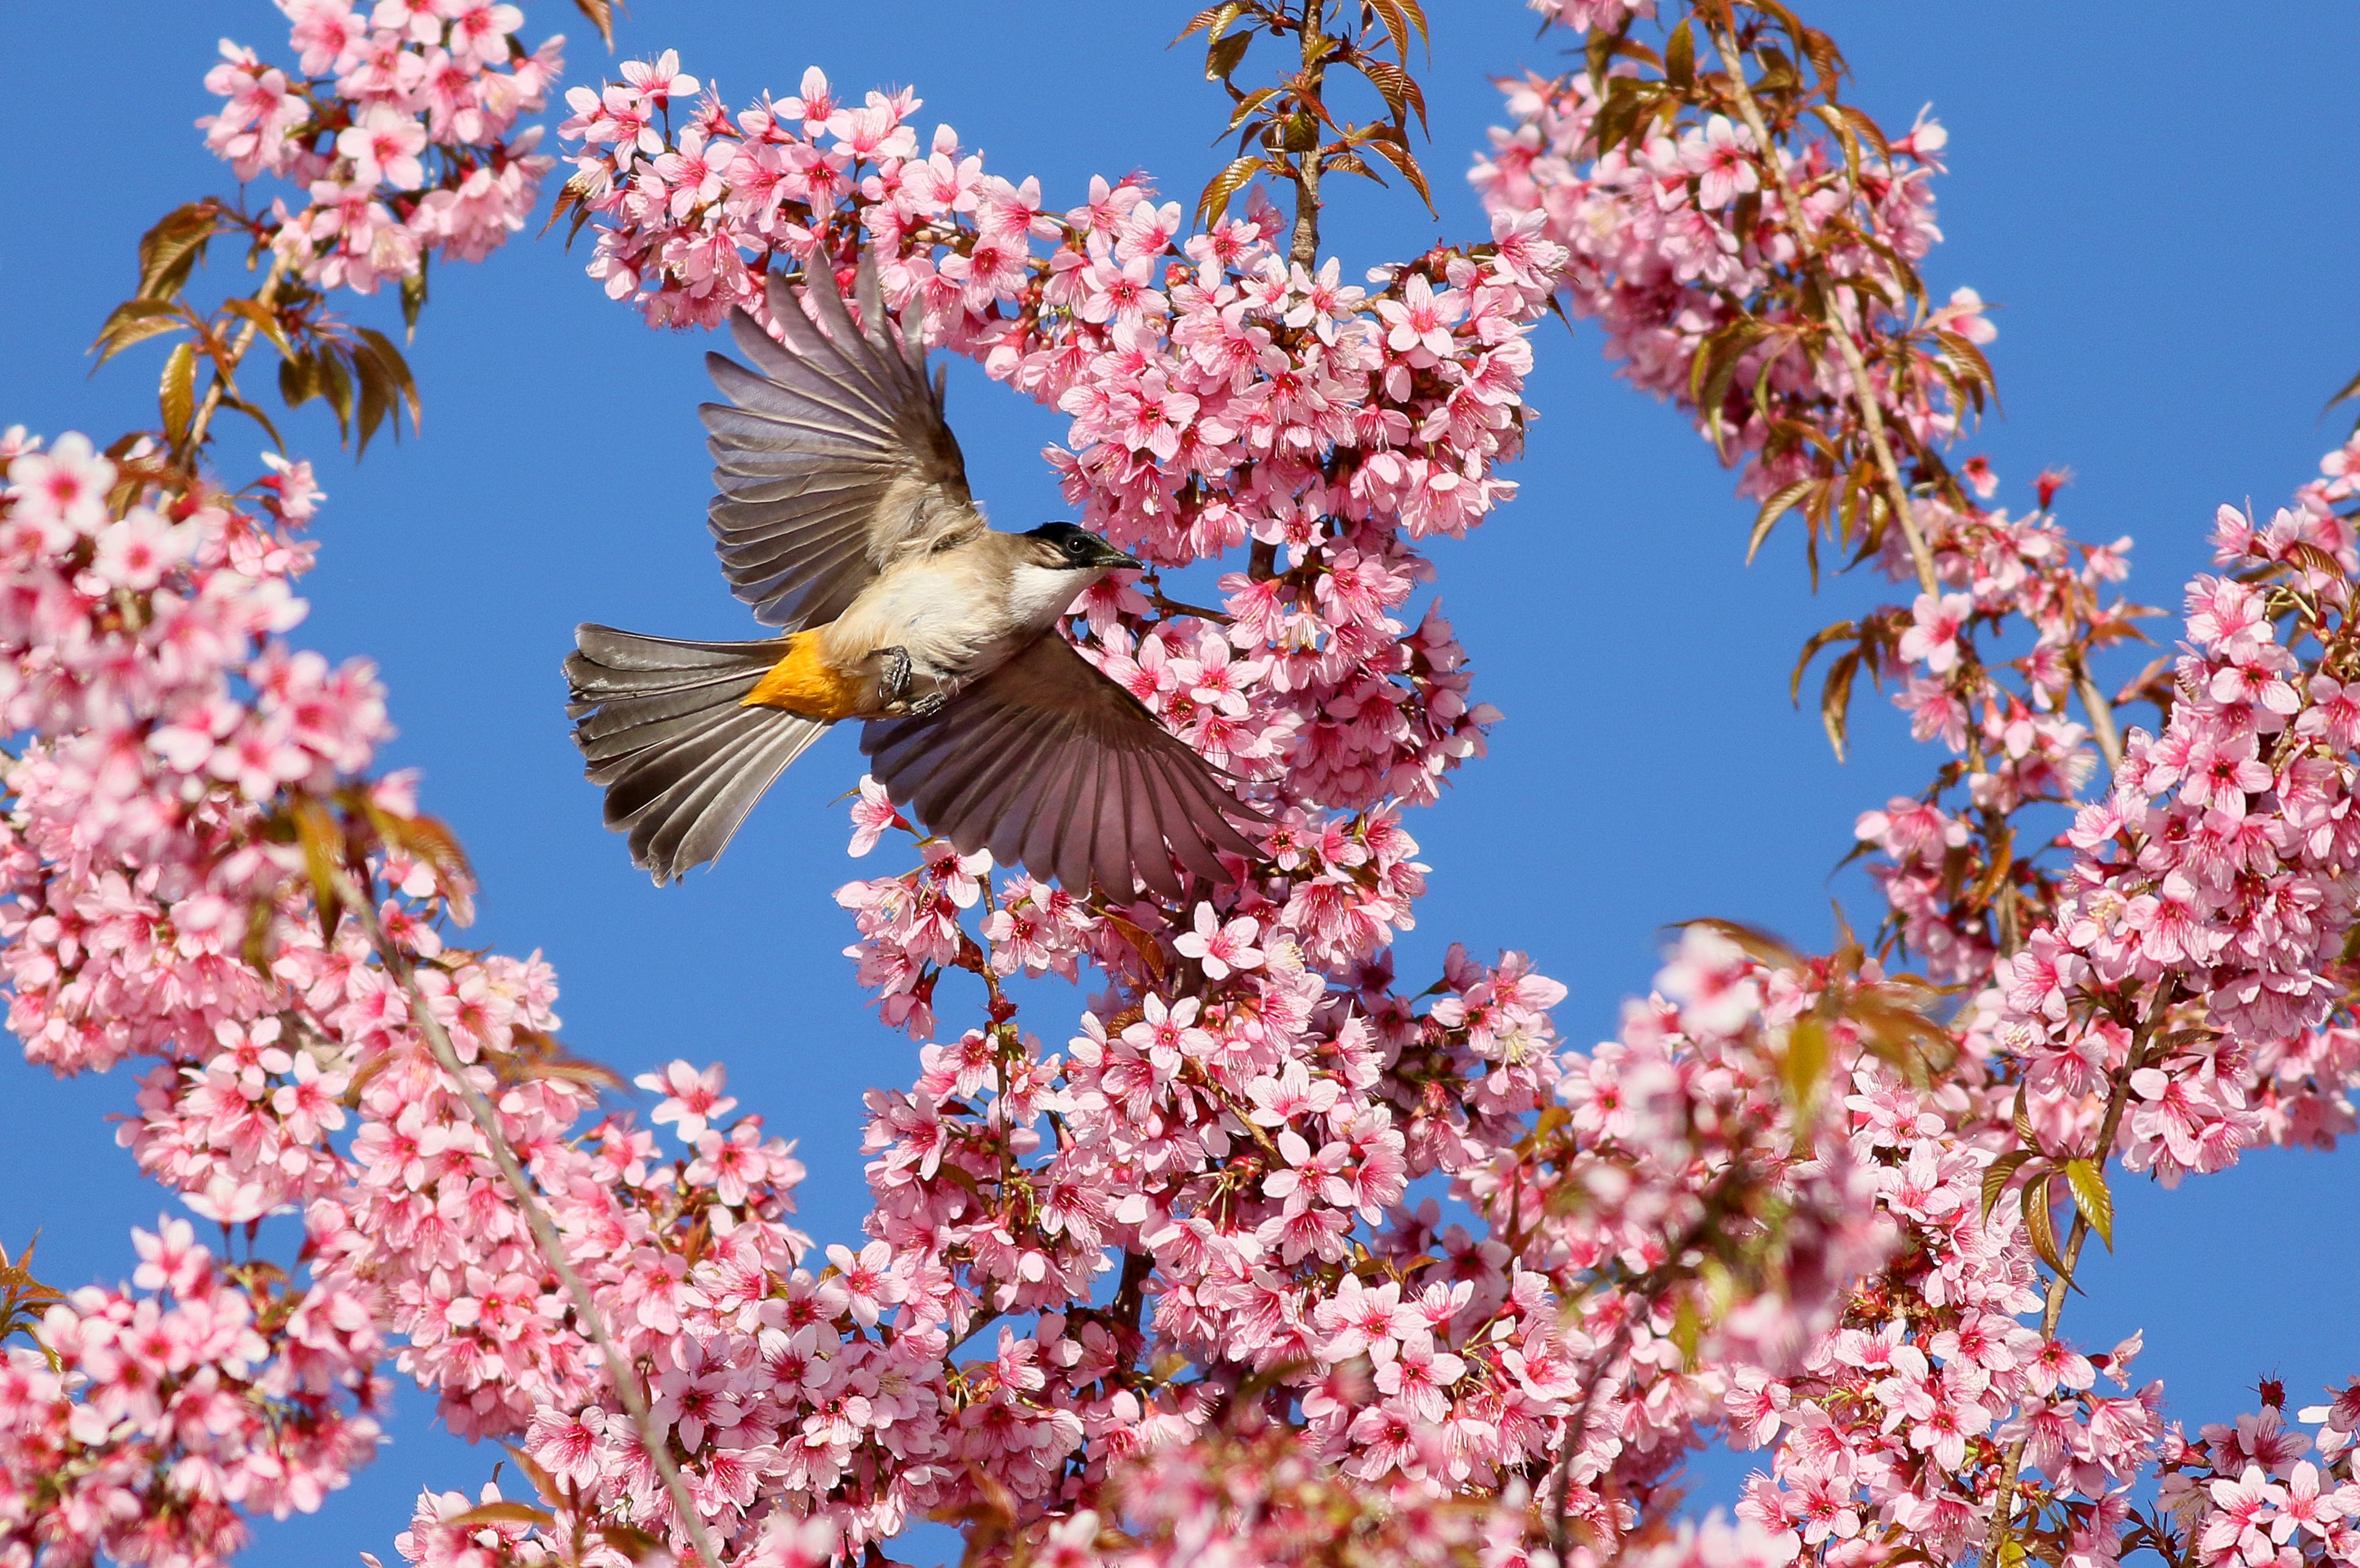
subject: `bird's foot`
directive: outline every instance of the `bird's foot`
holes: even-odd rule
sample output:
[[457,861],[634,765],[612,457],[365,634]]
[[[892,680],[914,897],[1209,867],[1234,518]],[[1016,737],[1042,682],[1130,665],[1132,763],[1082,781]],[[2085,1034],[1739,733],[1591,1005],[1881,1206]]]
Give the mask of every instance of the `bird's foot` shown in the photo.
[[879,683],[885,714],[896,717],[929,717],[940,712],[946,703],[946,697],[938,691],[912,698],[912,693],[913,664],[905,648],[895,646],[879,649],[874,656],[885,661]]

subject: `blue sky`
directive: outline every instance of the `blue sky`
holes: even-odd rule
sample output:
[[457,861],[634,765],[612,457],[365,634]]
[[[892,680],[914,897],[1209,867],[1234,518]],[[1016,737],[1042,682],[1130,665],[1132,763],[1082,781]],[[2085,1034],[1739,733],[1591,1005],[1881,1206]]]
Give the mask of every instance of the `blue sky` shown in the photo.
[[[862,1009],[830,891],[853,873],[838,795],[859,773],[848,736],[822,744],[775,789],[716,870],[660,893],[628,866],[566,740],[557,664],[582,618],[683,636],[751,636],[705,548],[701,343],[650,332],[587,281],[554,236],[439,272],[411,357],[426,397],[425,435],[351,466],[316,408],[284,426],[329,490],[306,643],[379,661],[402,733],[388,760],[425,769],[425,803],[458,829],[485,878],[479,939],[556,963],[569,1043],[629,1075],[675,1056],[730,1064],[732,1092],[803,1145],[804,1225],[825,1242],[858,1227],[861,1092],[913,1076],[916,1049]],[[2134,597],[2172,604],[2219,502],[2277,504],[2342,430],[2320,404],[2360,365],[2360,212],[2349,201],[2349,155],[2360,121],[2348,82],[2360,15],[2291,7],[2248,29],[2192,4],[2140,6],[2136,28],[2103,26],[2089,8],[1824,0],[1807,9],[1850,53],[1860,103],[1894,125],[1929,102],[1952,132],[1934,289],[1971,284],[2002,306],[1994,355],[2005,410],[1982,438],[2016,506],[2044,465],[2075,470],[2059,512],[2081,538],[2136,537]],[[1834,583],[1813,603],[1792,537],[1742,563],[1748,509],[1681,419],[1611,379],[1593,332],[1542,332],[1523,496],[1466,542],[1439,549],[1440,593],[1504,723],[1440,804],[1410,822],[1435,873],[1400,968],[1427,976],[1449,942],[1524,949],[1572,989],[1557,1018],[1577,1042],[1612,1032],[1620,998],[1647,985],[1666,921],[1721,914],[1824,944],[1831,895],[1866,912],[1860,881],[1830,877],[1859,811],[1918,788],[1937,761],[1872,701],[1856,709],[1848,766],[1785,698],[1786,671],[1808,632],[1873,601],[1871,583]],[[284,22],[261,0],[195,7],[83,0],[9,9],[16,71],[0,127],[19,154],[0,165],[0,422],[111,435],[153,419],[154,354],[135,351],[91,380],[83,351],[104,311],[131,287],[133,241],[165,209],[230,181],[192,129],[217,32],[280,53]],[[1036,0],[1020,9],[880,0],[852,7],[638,0],[620,24],[626,55],[675,47],[737,102],[820,64],[846,90],[908,82],[1002,175],[1038,174],[1054,205],[1077,201],[1090,173],[1146,169],[1188,197],[1213,169],[1218,94],[1167,40],[1189,8]],[[2331,1215],[2348,1213],[2360,1163],[2352,1155],[2263,1155],[2169,1195],[2125,1181],[2115,1256],[2090,1262],[2066,1332],[2101,1348],[2140,1325],[2175,1415],[2206,1421],[2248,1408],[2256,1377],[2281,1375],[2298,1397],[2360,1367],[2346,1324],[2357,1268]],[[164,1201],[112,1140],[130,1075],[58,1083],[7,1055],[0,1089],[18,1109],[0,1147],[0,1242],[42,1228],[41,1272],[67,1285],[128,1273],[127,1225],[152,1222]],[[1348,187],[1328,223],[1328,244],[1354,268],[1482,228],[1460,173],[1497,109],[1490,76],[1556,58],[1509,0],[1439,5],[1428,90],[1439,223],[1402,192]],[[420,1485],[475,1486],[498,1456],[457,1443],[414,1394],[400,1400],[385,1456],[320,1518],[261,1529],[253,1561],[292,1565],[387,1551]],[[956,365],[951,404],[976,488],[1005,526],[1064,515],[1041,449],[1063,421]],[[539,0],[526,33],[568,32],[574,82],[608,65],[569,6]],[[1733,1495],[1731,1465],[1699,1474],[1699,1504]],[[1052,1040],[1071,1011],[1049,996],[1027,1016]],[[235,420],[219,457],[239,473],[253,458]],[[353,314],[390,327],[385,300]]]

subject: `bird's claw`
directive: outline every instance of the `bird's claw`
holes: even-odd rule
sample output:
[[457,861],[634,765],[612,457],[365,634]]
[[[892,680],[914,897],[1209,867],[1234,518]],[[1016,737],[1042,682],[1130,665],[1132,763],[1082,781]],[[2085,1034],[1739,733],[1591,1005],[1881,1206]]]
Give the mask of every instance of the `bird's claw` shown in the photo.
[[880,691],[884,700],[884,713],[896,717],[932,717],[945,706],[947,698],[938,691],[912,699],[912,663],[906,649],[897,645],[878,650],[877,656],[884,660],[884,669],[880,680]]
[[884,660],[884,670],[880,679],[880,689],[889,709],[898,711],[905,704],[911,682],[912,665],[907,649],[898,645],[878,649],[877,656]]

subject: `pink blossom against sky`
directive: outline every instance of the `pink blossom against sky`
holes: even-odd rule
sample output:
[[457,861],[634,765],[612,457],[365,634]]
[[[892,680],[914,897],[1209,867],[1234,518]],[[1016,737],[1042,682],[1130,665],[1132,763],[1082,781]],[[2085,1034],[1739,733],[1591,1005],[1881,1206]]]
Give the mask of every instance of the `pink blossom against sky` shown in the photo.
[[[544,945],[565,976],[567,1039],[631,1074],[679,1056],[731,1062],[730,1093],[803,1143],[803,1225],[824,1243],[852,1239],[860,1089],[911,1079],[914,1048],[877,1024],[840,960],[844,767],[800,768],[716,873],[659,895],[620,864],[562,733],[553,664],[574,619],[639,616],[695,635],[744,635],[704,552],[697,343],[648,332],[604,300],[552,239],[442,273],[414,356],[429,400],[424,441],[378,452],[355,483],[314,413],[297,422],[334,501],[305,638],[331,653],[376,656],[403,732],[391,760],[417,764],[486,875],[485,939],[520,951]],[[2313,470],[2317,404],[2360,363],[2359,224],[2334,201],[2354,117],[2331,72],[2355,40],[2352,24],[2312,19],[2311,38],[2223,39],[2203,13],[2102,46],[2027,7],[1974,7],[1947,35],[1863,0],[1810,13],[1845,41],[1866,103],[1893,125],[1932,98],[1950,132],[1935,293],[1966,282],[2004,306],[1994,354],[2010,417],[1983,442],[2017,506],[2038,469],[2073,466],[2059,511],[2082,538],[2139,537],[2137,595],[2159,603],[2202,562],[2213,504],[2251,495],[2267,509]],[[1803,633],[1866,602],[1863,585],[1806,603],[1791,539],[1740,570],[1745,512],[1683,423],[1607,378],[1590,333],[1570,348],[1554,326],[1541,337],[1523,497],[1464,549],[1437,540],[1447,601],[1503,725],[1417,832],[1437,876],[1404,967],[1432,969],[1444,942],[1524,948],[1574,991],[1556,1016],[1576,1040],[1609,1032],[1618,998],[1647,983],[1662,921],[1712,911],[1824,942],[1820,877],[1850,844],[1853,815],[1922,779],[1925,758],[1885,714],[1863,712],[1853,765],[1836,769],[1812,721],[1784,707],[1784,672]],[[648,1],[623,21],[625,52],[672,44],[735,98],[792,87],[810,60],[845,91],[908,81],[1001,171],[1039,171],[1052,209],[1079,201],[1087,171],[1143,165],[1176,191],[1201,176],[1210,92],[1164,43],[1167,19],[1043,7],[1022,40],[927,5],[812,16]],[[0,170],[5,211],[57,214],[0,234],[0,421],[107,431],[137,422],[149,390],[135,359],[85,385],[80,349],[127,278],[131,235],[216,172],[186,121],[213,106],[195,82],[216,30],[271,44],[278,17],[258,4],[250,16],[79,6],[71,19],[19,18],[26,49],[49,62],[0,112],[22,142],[71,121],[91,81],[118,84],[141,133]],[[2258,1369],[2284,1374],[2300,1404],[2338,1366],[2330,1309],[2355,1281],[2302,1263],[2306,1221],[2352,1182],[2352,1153],[2333,1160],[2264,1154],[2158,1206],[2124,1180],[2123,1262],[2092,1261],[2069,1326],[2088,1345],[2144,1324],[2150,1372],[2199,1420],[2248,1408],[2234,1392]],[[61,1085],[10,1064],[29,1138],[0,1151],[0,1241],[44,1224],[43,1273],[71,1284],[123,1271],[123,1228],[158,1205],[98,1116],[129,1104],[127,1076]],[[1479,228],[1458,170],[1497,110],[1482,75],[1536,59],[1524,11],[1459,6],[1428,76],[1446,233]],[[262,1531],[253,1562],[292,1562],[389,1537],[421,1480],[453,1486],[490,1465],[432,1435],[413,1394],[388,1423],[398,1443],[331,1516]],[[956,365],[953,405],[978,492],[1017,526],[1064,512],[1037,449],[1065,424]],[[2267,159],[2187,128],[2189,104],[2249,96],[2264,85],[2313,122]],[[1402,252],[1424,221],[1404,197],[1350,191],[1328,228],[1349,263]],[[2289,1260],[2264,1290],[2230,1293],[2218,1281],[2262,1256]],[[2164,1214],[2176,1234],[2222,1245],[2218,1258],[2159,1245]],[[605,63],[575,25],[575,82]],[[2261,1368],[2212,1355],[2222,1341],[2266,1349]],[[531,36],[568,23],[542,6]]]

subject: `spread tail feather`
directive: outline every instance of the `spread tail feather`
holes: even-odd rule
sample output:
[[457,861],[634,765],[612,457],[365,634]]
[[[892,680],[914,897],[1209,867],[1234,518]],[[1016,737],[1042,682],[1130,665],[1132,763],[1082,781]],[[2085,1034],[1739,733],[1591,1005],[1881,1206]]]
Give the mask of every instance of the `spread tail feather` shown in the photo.
[[786,638],[747,642],[700,642],[647,637],[587,623],[576,628],[577,651],[564,660],[575,741],[585,755],[586,777],[606,789],[605,822],[628,835],[632,860],[661,885],[718,857],[750,809],[786,767],[829,725],[778,708],[744,706],[741,702],[786,651]]

